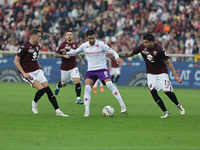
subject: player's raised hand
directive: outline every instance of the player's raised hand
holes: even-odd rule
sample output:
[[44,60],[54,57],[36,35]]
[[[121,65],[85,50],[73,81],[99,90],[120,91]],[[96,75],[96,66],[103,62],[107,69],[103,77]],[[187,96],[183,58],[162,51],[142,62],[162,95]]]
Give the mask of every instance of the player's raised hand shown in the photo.
[[116,62],[118,65],[124,62],[123,61],[121,58],[117,58],[116,61]]

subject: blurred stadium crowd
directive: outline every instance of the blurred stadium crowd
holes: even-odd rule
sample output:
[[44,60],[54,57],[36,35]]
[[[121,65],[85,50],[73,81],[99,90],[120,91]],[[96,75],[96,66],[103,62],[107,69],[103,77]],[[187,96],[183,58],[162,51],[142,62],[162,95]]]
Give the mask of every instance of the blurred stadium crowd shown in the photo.
[[95,30],[98,39],[105,40],[113,49],[124,52],[125,51],[129,51],[142,42],[142,37],[145,32],[152,32],[155,36],[155,42],[162,45],[166,49],[168,53],[175,54],[200,54],[200,1],[196,0],[113,0],[5,0],[1,0],[0,5],[0,49],[6,51],[17,51],[20,45],[28,40],[30,29],[35,27],[41,30],[43,39],[40,44],[42,51],[55,51],[57,46],[58,45],[65,40],[63,36],[65,31],[68,29],[72,29],[75,33],[74,40],[78,45],[86,40],[85,35],[86,30],[90,28]]

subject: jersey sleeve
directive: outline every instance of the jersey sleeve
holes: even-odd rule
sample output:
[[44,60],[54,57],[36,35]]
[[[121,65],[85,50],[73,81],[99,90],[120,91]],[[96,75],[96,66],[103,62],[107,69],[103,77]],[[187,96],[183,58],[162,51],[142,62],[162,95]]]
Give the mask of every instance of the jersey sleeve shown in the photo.
[[21,45],[17,53],[17,56],[21,58],[23,57],[27,50],[25,46],[23,45]]
[[132,53],[137,54],[141,52],[142,44],[132,50]]
[[63,49],[64,48],[62,44],[60,45],[56,48],[55,54],[56,53],[62,54],[61,49]]
[[165,49],[162,49],[162,52],[163,60],[166,61],[170,58],[169,57]]
[[67,54],[65,55],[72,55],[73,56],[82,52],[83,52],[84,48],[83,50],[83,44],[76,49],[77,50],[70,49],[70,51],[65,53]]

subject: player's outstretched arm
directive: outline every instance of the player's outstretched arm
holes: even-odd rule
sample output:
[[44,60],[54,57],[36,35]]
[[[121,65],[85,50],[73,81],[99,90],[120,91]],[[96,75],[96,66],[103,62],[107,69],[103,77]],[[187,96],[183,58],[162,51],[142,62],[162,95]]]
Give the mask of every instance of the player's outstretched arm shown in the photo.
[[66,52],[66,55],[74,56],[82,52],[83,51],[81,47],[80,49],[81,46],[75,50],[71,49],[70,50],[69,52]]
[[69,57],[71,56],[62,54],[56,53],[55,52],[54,57],[59,58],[67,58],[65,59],[71,58]]
[[123,60],[120,58],[116,58],[116,62],[119,66],[122,62],[123,64]]
[[169,59],[166,61],[166,62],[169,68],[173,74],[175,78],[176,81],[181,84],[182,83],[182,79],[179,77],[178,76],[176,73],[175,69],[174,69],[173,65]]

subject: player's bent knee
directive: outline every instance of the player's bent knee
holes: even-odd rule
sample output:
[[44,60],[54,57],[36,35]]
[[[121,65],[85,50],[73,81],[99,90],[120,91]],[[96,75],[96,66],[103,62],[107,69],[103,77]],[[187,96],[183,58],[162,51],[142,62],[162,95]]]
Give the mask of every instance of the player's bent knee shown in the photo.
[[47,89],[43,88],[39,90],[38,89],[38,93],[40,97],[43,96],[46,90]]
[[151,93],[154,98],[158,97],[158,95],[157,90],[151,90]]
[[89,85],[85,85],[85,92],[91,92],[91,86]]
[[80,83],[80,78],[73,78],[73,80],[75,83],[76,84]]
[[112,82],[111,81],[107,81],[106,84],[106,86],[110,89],[114,86]]

